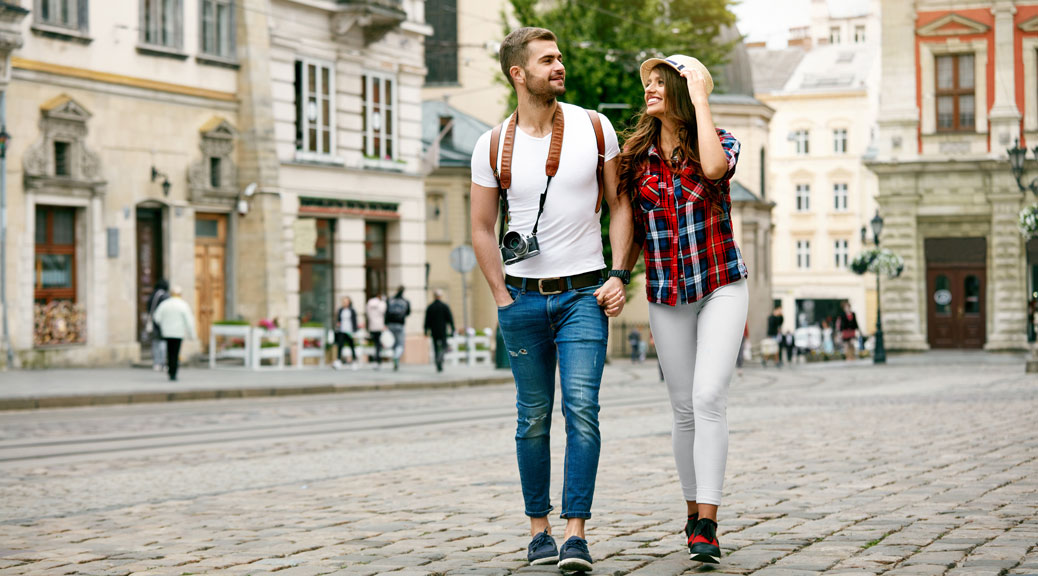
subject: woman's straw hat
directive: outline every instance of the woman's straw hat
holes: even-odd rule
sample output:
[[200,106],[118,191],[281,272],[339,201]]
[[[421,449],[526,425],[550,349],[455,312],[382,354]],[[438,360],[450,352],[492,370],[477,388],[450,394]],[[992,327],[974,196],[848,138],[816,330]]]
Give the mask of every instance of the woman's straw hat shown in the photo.
[[678,54],[662,58],[651,58],[642,63],[640,67],[640,74],[643,87],[647,85],[650,72],[658,65],[663,64],[668,65],[680,73],[685,69],[697,69],[702,73],[705,81],[707,95],[712,92],[714,85],[710,72],[700,61],[692,57]]

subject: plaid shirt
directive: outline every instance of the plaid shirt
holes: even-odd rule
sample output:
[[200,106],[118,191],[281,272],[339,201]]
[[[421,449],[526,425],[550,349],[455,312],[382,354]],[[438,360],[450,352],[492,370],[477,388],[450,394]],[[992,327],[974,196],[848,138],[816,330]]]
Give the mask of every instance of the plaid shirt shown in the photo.
[[731,222],[730,179],[734,174],[740,149],[740,143],[728,132],[717,129],[729,169],[720,180],[712,181],[697,173],[695,168],[686,164],[678,173],[672,172],[655,147],[650,148],[647,162],[641,175],[635,205],[635,241],[644,245],[648,301],[672,306],[698,301],[716,289],[748,277],[747,269],[734,239]]

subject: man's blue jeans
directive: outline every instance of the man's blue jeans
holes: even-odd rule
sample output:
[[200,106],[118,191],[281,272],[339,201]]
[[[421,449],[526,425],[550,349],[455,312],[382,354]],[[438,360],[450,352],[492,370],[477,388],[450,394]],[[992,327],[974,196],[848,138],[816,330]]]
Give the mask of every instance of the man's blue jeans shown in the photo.
[[566,442],[562,513],[563,518],[590,518],[601,444],[599,428],[599,393],[608,340],[608,321],[593,294],[599,285],[553,295],[542,295],[533,287],[531,292],[507,287],[515,302],[498,310],[499,322],[516,385],[518,416],[516,438],[518,462],[527,515],[535,518],[547,516],[553,508],[550,503],[550,431],[555,389],[555,370],[558,363],[562,393],[562,411],[566,421]]

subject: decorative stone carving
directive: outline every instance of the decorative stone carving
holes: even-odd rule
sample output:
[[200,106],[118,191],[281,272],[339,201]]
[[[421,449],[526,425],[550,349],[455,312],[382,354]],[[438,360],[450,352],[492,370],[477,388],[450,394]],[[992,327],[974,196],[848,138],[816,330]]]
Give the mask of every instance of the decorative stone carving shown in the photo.
[[[202,159],[189,165],[187,177],[192,200],[198,202],[223,202],[236,199],[238,193],[237,170],[233,162],[234,142],[237,136],[237,131],[227,120],[215,116],[200,128]],[[217,159],[219,173],[215,180],[219,185],[213,186],[214,179],[212,172],[214,165],[213,159]]]
[[[26,190],[46,189],[51,192],[73,194],[97,194],[103,192],[106,183],[103,179],[103,170],[99,156],[87,148],[86,139],[88,132],[87,123],[92,116],[87,110],[67,95],[61,95],[41,105],[40,136],[23,157],[23,167]],[[55,143],[66,143],[67,149],[63,174],[58,175]]]
[[399,0],[346,0],[341,7],[339,13],[332,18],[332,32],[336,39],[341,41],[351,35],[356,28],[363,31],[364,44],[368,45],[379,40],[406,20],[407,14],[403,9]]

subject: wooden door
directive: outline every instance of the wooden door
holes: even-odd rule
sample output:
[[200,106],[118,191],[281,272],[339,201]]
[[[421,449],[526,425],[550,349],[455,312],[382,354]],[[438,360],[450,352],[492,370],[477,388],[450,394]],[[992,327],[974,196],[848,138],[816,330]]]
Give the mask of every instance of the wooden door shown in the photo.
[[927,280],[929,341],[931,348],[982,348],[985,340],[985,306],[986,276],[984,267],[950,266],[946,267],[929,267]]
[[137,228],[136,232],[137,248],[137,332],[139,341],[145,341],[145,324],[149,316],[148,301],[155,289],[156,283],[164,277],[162,239],[161,209],[138,208],[137,213]]
[[195,230],[196,237],[195,256],[195,284],[197,303],[195,312],[198,334],[203,348],[207,348],[209,340],[209,329],[213,321],[225,319],[225,260],[227,219],[225,215],[215,214],[197,214]]

